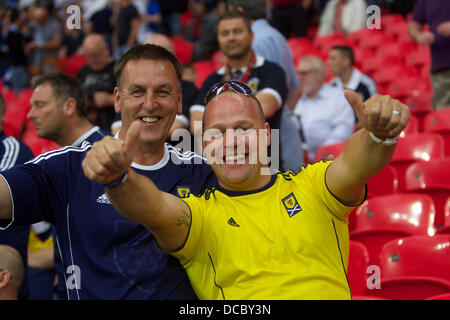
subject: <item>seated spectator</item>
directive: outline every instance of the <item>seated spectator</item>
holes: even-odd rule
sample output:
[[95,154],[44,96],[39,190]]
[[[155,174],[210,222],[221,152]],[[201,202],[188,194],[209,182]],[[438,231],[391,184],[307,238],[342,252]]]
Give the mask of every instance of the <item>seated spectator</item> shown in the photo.
[[112,38],[113,58],[118,59],[130,48],[137,43],[137,36],[139,28],[139,14],[136,7],[131,0],[120,0],[115,3],[113,8],[112,23],[114,27]]
[[354,123],[354,112],[344,96],[344,91],[334,87],[326,83],[326,72],[324,63],[320,58],[313,56],[307,56],[300,59],[297,68],[303,94],[295,106],[294,112],[300,119],[303,135],[306,144],[309,160],[313,159],[317,148],[326,145],[344,141],[353,133]]
[[308,23],[305,9],[303,5],[304,0],[272,0],[273,6],[271,11],[272,17],[270,23],[284,35],[284,37],[289,38],[292,36],[297,37],[302,37],[306,36],[306,32],[308,27]]
[[184,38],[193,43],[193,59],[197,61],[210,59],[212,55],[218,48],[216,34],[211,31],[215,29],[217,22],[217,18],[214,11],[215,2],[210,0],[194,0],[192,3],[192,11],[193,17],[186,27]]
[[[3,130],[3,126],[6,112],[6,104],[0,92],[0,172],[7,170],[17,165],[22,164],[30,160],[34,157],[32,152],[26,144],[19,140],[11,136],[7,136]],[[20,226],[12,226],[6,230],[0,226],[0,244],[11,246],[20,253],[22,268],[27,268],[27,248],[30,229],[30,225],[24,225]],[[29,292],[28,283],[25,274],[25,278],[19,291],[19,299],[27,299]],[[0,263],[0,269],[2,269],[1,261]],[[0,252],[0,262],[2,253]],[[0,289],[1,287],[1,281],[0,279]]]
[[89,24],[88,22],[89,28],[87,33],[96,33],[102,35],[107,43],[111,52],[112,50],[112,44],[111,40],[113,29],[111,18],[113,13],[112,8],[109,4],[107,0],[98,0],[97,6],[93,10],[92,15],[89,16]]
[[5,44],[7,45],[8,50],[6,59],[9,65],[4,76],[4,82],[13,89],[17,93],[29,86],[29,81],[28,62],[24,51],[25,43],[24,37],[20,30],[20,17],[17,9],[12,9],[9,16],[10,24],[6,38]]
[[[261,104],[266,119],[269,123],[271,129],[280,129],[280,123],[282,107],[287,95],[288,91],[285,74],[282,68],[278,65],[265,59],[261,56],[255,54],[252,48],[252,44],[254,36],[251,27],[251,21],[245,14],[238,11],[229,11],[220,17],[217,27],[217,36],[220,49],[223,55],[227,57],[228,63],[216,72],[210,75],[204,82],[195,103],[190,109],[190,116],[191,133],[195,134],[201,131],[201,125],[203,117],[204,107],[204,98],[209,89],[214,85],[222,81],[231,80],[237,80],[245,83],[254,91],[256,96]],[[197,144],[201,141],[195,141]]]
[[80,29],[75,28],[73,29],[68,29],[66,26],[64,29],[62,44],[62,48],[60,50],[60,56],[70,56],[77,53],[80,49],[84,38],[84,32]]
[[363,73],[354,66],[355,59],[353,49],[348,46],[336,45],[330,51],[328,57],[328,65],[332,73],[336,77],[329,83],[332,85],[344,89],[350,89],[356,92],[361,96],[363,101],[367,100],[371,96],[377,92],[377,88],[374,80],[367,75]]
[[90,121],[105,130],[109,131],[115,116],[113,93],[116,82],[113,69],[115,63],[111,57],[107,44],[103,36],[96,34],[89,34],[84,40],[82,46],[83,55],[85,56],[87,64],[78,72],[77,77],[81,84],[82,89],[88,99],[88,103],[87,107]]
[[325,8],[321,15],[318,32],[319,36],[335,33],[347,34],[354,31],[361,29],[366,25],[367,13],[366,14],[367,5],[364,0],[329,0],[325,7]]
[[157,0],[161,10],[162,18],[161,28],[160,32],[171,37],[175,37],[180,36],[182,32],[181,17],[182,12],[186,11],[187,7],[187,2],[184,0],[169,0],[171,1],[163,0]]
[[18,293],[24,278],[24,267],[19,253],[13,247],[4,245],[0,245],[0,300],[18,300]]
[[38,3],[33,10],[33,18],[36,24],[32,34],[33,40],[25,46],[25,51],[31,58],[30,74],[33,76],[43,73],[48,73],[57,72],[61,69],[58,58],[59,52],[62,42],[62,30],[60,22],[50,15],[50,10],[47,6]]
[[138,43],[144,43],[152,34],[159,33],[161,29],[160,25],[162,21],[161,8],[156,0],[142,0],[140,1],[136,1],[134,2],[140,14],[141,18],[137,39]]

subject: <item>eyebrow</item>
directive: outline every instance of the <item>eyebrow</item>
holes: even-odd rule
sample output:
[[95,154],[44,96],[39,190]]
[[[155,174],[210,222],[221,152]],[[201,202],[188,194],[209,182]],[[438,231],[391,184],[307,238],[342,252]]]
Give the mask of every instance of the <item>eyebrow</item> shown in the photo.
[[[244,120],[240,120],[234,123],[233,122],[233,127],[235,128],[245,124],[252,126],[255,130],[254,126],[254,122],[248,119],[242,119]],[[207,128],[208,129],[234,129],[232,128],[227,128],[225,124],[218,122],[219,123],[215,123]]]
[[[129,85],[127,89],[130,91],[134,89],[142,89],[146,90],[147,89],[146,86],[140,84],[134,83],[133,83]],[[155,86],[156,89],[160,89],[165,88],[172,89],[173,87],[171,83],[165,83]]]

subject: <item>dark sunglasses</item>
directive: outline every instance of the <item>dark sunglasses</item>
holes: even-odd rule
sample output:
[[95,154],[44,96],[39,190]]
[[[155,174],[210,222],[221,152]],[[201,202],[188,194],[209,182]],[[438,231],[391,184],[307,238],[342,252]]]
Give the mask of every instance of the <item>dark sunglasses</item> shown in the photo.
[[242,82],[233,80],[231,81],[226,81],[220,82],[216,84],[212,87],[211,88],[205,96],[204,101],[205,105],[209,103],[212,99],[213,98],[217,96],[223,92],[227,91],[227,90],[235,92],[242,95],[249,96],[253,96],[253,92],[252,89]]

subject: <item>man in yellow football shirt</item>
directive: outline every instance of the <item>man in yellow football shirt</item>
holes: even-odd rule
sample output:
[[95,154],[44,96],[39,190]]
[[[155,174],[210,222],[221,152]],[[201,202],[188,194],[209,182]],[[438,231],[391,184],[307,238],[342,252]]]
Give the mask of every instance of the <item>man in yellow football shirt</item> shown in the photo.
[[[124,141],[107,138],[95,144],[82,163],[87,177],[106,186],[108,196],[116,209],[129,219],[143,224],[156,238],[160,247],[178,258],[186,270],[195,292],[200,299],[350,299],[351,295],[346,276],[349,246],[347,216],[351,209],[364,201],[366,193],[365,182],[385,167],[394,154],[396,137],[406,126],[410,116],[408,107],[387,96],[375,95],[363,104],[357,93],[346,91],[346,96],[356,113],[363,127],[349,138],[342,154],[333,161],[321,162],[308,166],[295,175],[289,172],[269,175],[261,173],[267,168],[267,159],[258,156],[270,142],[270,132],[258,101],[244,84],[237,82],[224,82],[213,87],[205,99],[204,128],[209,137],[203,142],[211,165],[219,180],[219,185],[200,196],[191,195],[183,200],[159,191],[149,179],[135,173],[130,167],[132,156],[142,129],[140,121],[133,123]],[[150,116],[153,109],[143,108]]]

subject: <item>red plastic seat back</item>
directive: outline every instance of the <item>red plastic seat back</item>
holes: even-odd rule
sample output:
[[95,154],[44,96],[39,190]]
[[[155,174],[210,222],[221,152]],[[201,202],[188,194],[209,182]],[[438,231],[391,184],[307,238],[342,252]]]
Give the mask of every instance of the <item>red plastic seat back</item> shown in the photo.
[[412,236],[389,242],[383,247],[380,256],[380,266],[383,277],[387,279],[391,278],[406,277],[433,277],[445,280],[450,282],[450,235],[436,235],[432,237],[426,236]]
[[335,159],[343,150],[345,145],[345,142],[339,142],[337,143],[328,145],[320,147],[316,150],[315,155],[314,161],[318,161],[322,159],[326,159],[327,160],[329,156],[334,156]]
[[447,109],[443,109],[429,112],[424,119],[424,132],[435,132],[440,134],[443,136],[445,143],[445,155],[450,157],[450,108],[445,108]]
[[444,150],[444,141],[443,137],[435,133],[419,133],[415,134],[407,135],[403,138],[398,140],[395,152],[391,161],[390,165],[394,166],[397,172],[399,185],[398,184],[399,192],[405,191],[405,172],[409,165],[417,161],[427,161],[444,158],[445,155]]
[[352,294],[353,295],[362,295],[366,291],[367,285],[366,283],[367,279],[367,270],[369,263],[369,253],[366,247],[361,243],[354,241],[350,241],[349,252],[349,259],[347,271],[347,275]]
[[388,165],[380,172],[372,178],[368,180],[367,184],[368,192],[367,197],[370,198],[383,195],[396,194],[398,191],[398,178],[397,173],[394,167],[390,165]]
[[419,162],[411,164],[407,169],[405,175],[405,189],[409,192],[419,192],[427,194],[432,197],[436,208],[436,215],[435,222],[436,226],[442,226],[444,223],[445,208],[447,200],[450,195],[450,158],[445,158],[424,162]]
[[369,251],[370,264],[378,265],[379,254],[384,244],[395,239],[407,236],[419,234],[434,234],[434,219],[435,211],[433,202],[431,198],[425,195],[417,194],[399,194],[395,195],[391,195],[375,197],[368,200],[356,210],[355,214],[353,230],[350,234],[350,239],[356,241],[363,243]]

